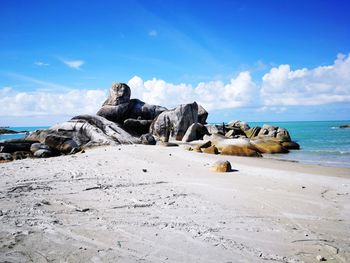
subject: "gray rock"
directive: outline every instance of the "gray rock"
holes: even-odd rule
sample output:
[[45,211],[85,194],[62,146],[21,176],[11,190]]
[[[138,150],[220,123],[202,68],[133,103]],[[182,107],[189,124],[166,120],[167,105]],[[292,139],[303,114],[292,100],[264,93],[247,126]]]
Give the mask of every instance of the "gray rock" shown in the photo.
[[139,139],[132,136],[124,130],[117,124],[99,116],[89,115],[79,115],[66,122],[55,125],[46,130],[37,131],[25,138],[34,139],[46,144],[58,151],[66,153],[78,147],[86,147],[104,145],[130,144],[135,143],[140,143]]
[[42,143],[33,143],[30,148],[30,150],[33,154],[34,153],[38,150],[41,149],[50,150],[50,147],[49,146]]
[[279,127],[278,126],[276,133],[276,138],[280,140],[281,141],[286,142],[290,142],[291,140],[290,134],[289,133],[286,129]]
[[123,83],[113,83],[111,89],[110,87],[109,95],[105,102],[104,101],[103,106],[114,106],[119,105],[124,103],[128,103],[130,101],[131,91],[130,87],[127,84]]
[[14,152],[12,155],[13,159],[16,160],[27,159],[25,158],[31,157],[33,156],[32,152],[26,151],[16,151],[18,152]]
[[220,125],[214,124],[208,124],[204,126],[208,129],[209,134],[219,134],[224,135],[226,132],[224,124]]
[[4,160],[9,161],[13,160],[12,155],[9,153],[0,153],[0,160]]
[[190,142],[196,140],[202,140],[204,135],[209,135],[209,133],[207,129],[203,124],[199,123],[193,123],[187,130],[185,134],[182,139],[182,142]]
[[45,158],[52,157],[53,155],[52,151],[44,149],[40,149],[38,150],[34,153],[34,157],[41,158]]
[[131,99],[129,103],[129,105],[128,110],[126,114],[127,118],[131,118],[145,120],[153,120],[161,113],[167,110],[167,108],[160,106],[156,105],[148,104],[138,99]]
[[199,103],[198,105],[198,123],[200,123],[204,125],[207,124],[206,119],[207,121],[208,113]]
[[106,105],[101,108],[96,114],[99,116],[103,117],[110,121],[117,123],[123,123],[124,120],[128,118],[127,114],[129,107],[129,103],[124,103],[116,106]]
[[250,125],[249,127],[248,123],[238,120],[233,120],[228,123],[228,127],[231,128],[238,128],[242,130],[243,131],[249,130],[250,129]]
[[182,139],[190,125],[194,123],[198,122],[198,106],[196,102],[189,104],[183,104],[174,109],[162,112],[152,123],[150,128],[150,132],[155,136],[161,139],[162,141],[167,142],[170,137],[176,140],[182,140]]
[[156,141],[153,135],[149,133],[145,134],[143,134],[140,138],[141,143],[147,145],[155,145],[156,143]]
[[276,137],[277,131],[277,127],[270,125],[264,124],[260,131],[259,132],[258,136],[259,136]]
[[0,142],[0,152],[12,153],[18,151],[30,151],[30,149],[31,145],[35,142],[31,141],[27,141],[22,139],[18,139],[14,140],[9,140],[2,142]]
[[124,120],[123,129],[130,133],[131,134],[137,136],[141,136],[139,135],[145,134],[149,132],[149,128],[152,122],[152,120],[145,120],[129,119]]

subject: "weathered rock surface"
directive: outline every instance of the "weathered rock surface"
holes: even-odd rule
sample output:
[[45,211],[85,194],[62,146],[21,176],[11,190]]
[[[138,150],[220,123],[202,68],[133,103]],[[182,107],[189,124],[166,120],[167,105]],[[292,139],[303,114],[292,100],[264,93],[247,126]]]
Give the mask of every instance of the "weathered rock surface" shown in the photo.
[[41,149],[37,150],[34,154],[34,156],[40,158],[44,158],[53,157],[54,155],[54,153],[52,151],[44,149]]
[[206,122],[208,116],[208,112],[199,104],[198,105],[198,122],[204,125],[208,122]]
[[249,130],[250,128],[250,126],[246,122],[238,120],[233,120],[235,121],[231,121],[228,123],[228,127],[231,128],[238,128],[242,130],[243,131]]
[[267,153],[271,154],[280,153],[288,153],[288,149],[284,148],[281,143],[281,142],[274,140],[270,139],[259,139],[257,140],[253,140],[251,141],[252,143],[260,153]]
[[[124,83],[114,83],[111,88],[107,99],[102,106],[102,107],[97,113],[98,116],[101,116],[113,122],[123,124],[124,121],[128,119],[147,120],[152,120],[162,112],[168,109],[161,106],[148,104],[138,99],[130,99],[131,91],[130,87]],[[140,133],[134,131],[133,133],[140,134]]]
[[194,123],[198,122],[198,106],[196,102],[189,104],[183,104],[179,106],[174,109],[162,112],[152,123],[150,128],[150,132],[155,136],[163,141],[167,142],[171,138],[181,141],[185,134],[188,128]]
[[5,160],[9,161],[13,160],[12,155],[9,153],[0,153],[0,160]]
[[140,140],[142,144],[149,145],[155,145],[156,143],[156,141],[153,135],[149,133],[141,135]]
[[255,148],[250,145],[229,145],[222,147],[221,152],[222,155],[232,155],[237,156],[256,157],[261,157],[261,155],[259,151]]
[[18,151],[30,151],[30,149],[31,145],[36,141],[28,141],[20,139],[17,139],[13,140],[8,140],[4,142],[0,142],[0,152],[8,153],[12,153]]
[[74,117],[69,121],[55,125],[49,129],[37,131],[26,137],[27,140],[36,140],[49,146],[54,149],[66,153],[78,147],[86,147],[104,145],[129,144],[134,143],[140,143],[139,139],[132,136],[121,128],[119,125],[99,116],[89,115],[81,115]]
[[131,91],[130,87],[127,84],[123,83],[113,83],[111,88],[110,88],[108,97],[104,103],[103,102],[103,106],[114,106],[126,103],[130,101]]
[[231,163],[228,161],[218,161],[214,163],[211,169],[212,171],[217,172],[230,172],[232,170]]
[[146,120],[130,119],[126,119],[123,124],[122,127],[124,130],[135,136],[140,136],[149,132],[149,129],[152,122],[152,120]]
[[196,140],[202,140],[204,135],[209,135],[209,133],[205,126],[203,124],[199,123],[193,123],[187,130],[185,134],[182,139],[183,142],[190,142]]
[[203,153],[212,154],[219,154],[219,151],[217,147],[213,145],[211,146],[210,146],[206,148],[201,148],[201,150]]

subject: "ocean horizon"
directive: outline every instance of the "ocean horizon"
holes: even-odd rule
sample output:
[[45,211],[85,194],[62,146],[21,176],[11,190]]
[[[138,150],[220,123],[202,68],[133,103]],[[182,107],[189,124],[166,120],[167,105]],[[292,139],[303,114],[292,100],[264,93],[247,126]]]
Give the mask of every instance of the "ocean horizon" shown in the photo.
[[[300,144],[301,148],[300,150],[292,150],[287,154],[265,154],[264,157],[308,164],[338,167],[350,167],[350,129],[345,129],[339,128],[340,125],[349,124],[350,120],[344,120],[340,121],[291,121],[269,122],[248,122],[250,127],[261,126],[264,124],[268,124],[285,128],[288,130],[291,136],[292,140]],[[8,128],[17,131],[27,131],[32,132],[39,129],[46,129],[51,126],[23,126],[21,127],[10,127]],[[19,134],[4,134],[0,135],[0,141],[5,140],[23,138],[26,133],[21,133]]]

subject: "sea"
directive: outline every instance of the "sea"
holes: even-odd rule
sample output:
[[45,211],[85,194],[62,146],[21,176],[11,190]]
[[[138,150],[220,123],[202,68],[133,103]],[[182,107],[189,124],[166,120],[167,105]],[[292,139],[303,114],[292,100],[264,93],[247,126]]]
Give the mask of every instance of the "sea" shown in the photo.
[[[325,166],[346,167],[350,167],[350,129],[343,129],[338,127],[341,125],[350,124],[350,120],[345,121],[306,121],[284,122],[248,122],[250,127],[261,126],[264,124],[268,124],[280,127],[286,128],[289,132],[293,141],[295,141],[300,144],[301,148],[300,150],[292,150],[287,154],[280,154],[266,155],[264,157],[298,162],[306,164],[313,164]],[[40,127],[9,127],[8,129],[19,131],[27,131],[31,132],[40,129],[45,129],[49,127],[42,126]],[[0,141],[9,139],[24,138],[25,132],[20,134],[6,134],[0,135]]]

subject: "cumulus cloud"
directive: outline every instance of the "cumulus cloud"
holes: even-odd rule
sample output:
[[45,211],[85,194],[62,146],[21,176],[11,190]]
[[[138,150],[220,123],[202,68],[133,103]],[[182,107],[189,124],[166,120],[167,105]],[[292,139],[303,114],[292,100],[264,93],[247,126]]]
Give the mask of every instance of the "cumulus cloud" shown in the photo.
[[82,65],[83,65],[86,63],[82,60],[63,60],[63,63],[69,67],[77,70],[80,70]]
[[272,68],[269,73],[265,74],[262,80],[261,95],[264,105],[269,106],[281,106],[304,105],[317,105],[341,102],[350,102],[350,53],[348,56],[340,54],[332,65],[325,66],[321,66],[311,69],[302,68],[304,69],[291,70],[291,66],[287,64]]
[[67,115],[71,116],[81,114],[95,114],[100,107],[107,95],[106,91],[97,89],[85,90],[79,90],[75,89],[60,93],[36,91],[32,92],[19,92],[9,87],[0,88],[0,105],[5,105],[4,110],[0,111],[0,116],[22,116]]
[[158,36],[158,32],[157,31],[153,29],[154,30],[149,31],[148,35],[151,37],[157,37]]
[[154,78],[151,80],[144,81],[138,76],[133,77],[128,83],[132,90],[132,96],[153,104],[161,105],[169,107],[174,107],[180,104],[196,101],[202,105],[208,110],[219,109],[242,107],[247,106],[251,103],[257,92],[256,88],[257,88],[250,75],[249,72],[242,72],[235,78],[233,78],[227,83],[220,81],[201,82],[197,86],[193,87],[192,85],[184,83],[176,84],[166,82],[166,81]]

